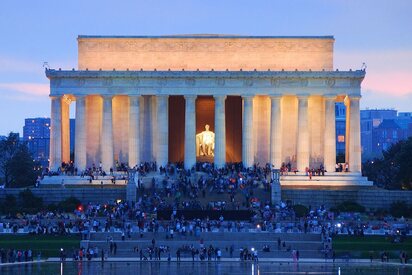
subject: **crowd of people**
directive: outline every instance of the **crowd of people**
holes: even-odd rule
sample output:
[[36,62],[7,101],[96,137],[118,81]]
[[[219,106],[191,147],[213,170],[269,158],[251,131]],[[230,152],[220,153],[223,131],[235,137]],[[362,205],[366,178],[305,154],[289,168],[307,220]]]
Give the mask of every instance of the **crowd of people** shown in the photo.
[[6,249],[0,248],[0,255],[1,263],[5,263],[24,262],[33,261],[33,253],[31,249],[22,250],[20,249],[15,249],[9,248],[11,249]]

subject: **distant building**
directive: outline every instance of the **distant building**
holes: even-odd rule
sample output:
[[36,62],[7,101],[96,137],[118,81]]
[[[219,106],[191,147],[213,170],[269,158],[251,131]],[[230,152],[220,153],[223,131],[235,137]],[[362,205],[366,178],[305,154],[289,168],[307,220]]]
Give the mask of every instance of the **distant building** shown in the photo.
[[394,119],[384,119],[379,126],[373,129],[372,140],[373,138],[372,147],[372,151],[375,152],[380,153],[389,149],[391,144],[399,142],[407,137],[407,132],[398,125]]
[[[48,167],[49,161],[50,135],[50,118],[25,118],[25,124],[23,128],[23,141],[27,143],[28,148],[33,157],[34,160],[39,162],[41,166]],[[70,149],[71,155],[74,150],[74,119],[70,119]]]
[[34,160],[39,162],[41,165],[46,166],[48,163],[49,152],[50,138],[50,118],[25,118],[25,124],[23,128],[23,141],[27,143],[28,148],[33,157]]
[[365,160],[381,156],[383,151],[389,149],[390,145],[412,136],[412,113],[397,113],[397,110],[389,109],[374,109],[372,110],[361,110],[361,133],[362,155],[362,159]]

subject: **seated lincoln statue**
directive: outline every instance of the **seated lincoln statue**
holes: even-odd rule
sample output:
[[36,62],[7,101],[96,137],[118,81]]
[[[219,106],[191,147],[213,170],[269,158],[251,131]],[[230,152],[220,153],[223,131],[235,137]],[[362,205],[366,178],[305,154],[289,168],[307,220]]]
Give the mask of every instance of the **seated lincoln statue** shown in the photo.
[[209,130],[210,126],[207,123],[205,126],[205,130],[200,133],[196,135],[196,156],[214,156],[215,136],[213,132]]

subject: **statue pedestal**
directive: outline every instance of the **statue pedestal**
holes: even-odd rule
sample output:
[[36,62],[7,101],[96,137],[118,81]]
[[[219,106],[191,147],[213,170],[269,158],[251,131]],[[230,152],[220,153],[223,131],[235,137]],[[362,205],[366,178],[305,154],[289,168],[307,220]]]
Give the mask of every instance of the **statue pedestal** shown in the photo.
[[198,156],[197,158],[196,156],[196,161],[199,162],[206,162],[213,163],[214,161],[214,156]]

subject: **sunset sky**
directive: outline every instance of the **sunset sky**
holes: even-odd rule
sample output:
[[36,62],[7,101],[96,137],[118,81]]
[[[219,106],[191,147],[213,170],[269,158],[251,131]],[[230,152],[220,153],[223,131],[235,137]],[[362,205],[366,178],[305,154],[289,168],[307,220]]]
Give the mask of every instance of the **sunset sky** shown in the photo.
[[335,39],[335,67],[341,70],[360,69],[364,61],[367,65],[367,75],[362,85],[363,97],[361,102],[362,108],[394,108],[400,111],[412,111],[412,9],[412,1],[348,0],[337,0],[253,1],[230,0],[186,1],[143,1],[131,0],[127,1],[83,0],[59,1],[52,0],[32,1],[17,1],[5,0],[0,3],[0,135],[4,135],[11,131],[21,132],[25,117],[50,117],[50,106],[48,80],[44,74],[43,62],[47,61],[51,68],[71,69],[77,67],[77,43],[76,39],[79,34],[99,35],[147,35],[211,33],[249,35],[333,35]]

